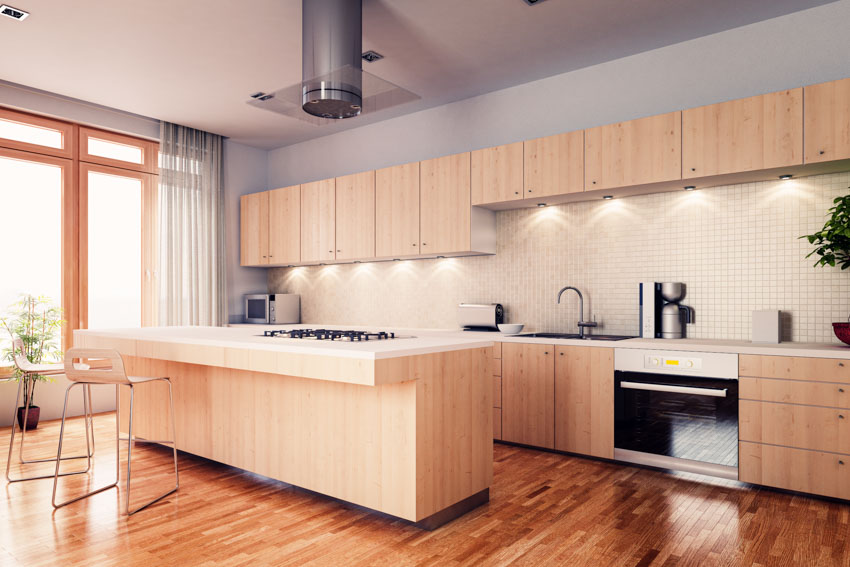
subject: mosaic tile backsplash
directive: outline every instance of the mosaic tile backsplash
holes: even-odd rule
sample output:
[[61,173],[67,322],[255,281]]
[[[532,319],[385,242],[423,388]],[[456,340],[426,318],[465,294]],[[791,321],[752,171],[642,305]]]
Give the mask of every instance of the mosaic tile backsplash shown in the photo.
[[575,332],[579,306],[575,293],[565,293],[562,305],[555,304],[557,291],[566,284],[578,287],[585,295],[585,316],[601,324],[596,333],[638,335],[638,283],[642,281],[682,281],[688,290],[683,303],[694,308],[695,322],[687,327],[687,337],[748,340],[751,334],[751,311],[762,309],[783,310],[783,340],[836,343],[830,322],[846,320],[850,312],[850,270],[813,268],[814,258],[804,258],[812,246],[797,237],[820,229],[833,199],[849,192],[850,172],[781,181],[731,185],[689,192],[678,192],[497,212],[498,249],[494,256],[270,269],[269,290],[273,293],[297,293],[302,295],[302,316],[304,323],[433,328],[456,328],[456,305],[461,302],[501,302],[506,308],[506,321],[526,324],[526,330]]

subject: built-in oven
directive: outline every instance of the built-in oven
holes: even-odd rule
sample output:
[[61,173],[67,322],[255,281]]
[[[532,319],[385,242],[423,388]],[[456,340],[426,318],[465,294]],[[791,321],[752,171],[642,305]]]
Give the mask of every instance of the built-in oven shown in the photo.
[[619,348],[615,350],[615,459],[638,464],[734,479],[738,478],[738,358],[736,354],[651,350]]

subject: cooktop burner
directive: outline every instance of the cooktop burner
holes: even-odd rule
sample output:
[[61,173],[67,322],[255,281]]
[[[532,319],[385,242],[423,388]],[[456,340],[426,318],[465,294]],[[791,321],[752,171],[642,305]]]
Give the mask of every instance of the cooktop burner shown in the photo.
[[396,337],[395,332],[385,332],[383,331],[375,332],[348,330],[310,329],[298,329],[284,330],[270,330],[264,331],[262,336],[295,339],[304,339],[357,342],[361,341],[394,339],[403,337]]

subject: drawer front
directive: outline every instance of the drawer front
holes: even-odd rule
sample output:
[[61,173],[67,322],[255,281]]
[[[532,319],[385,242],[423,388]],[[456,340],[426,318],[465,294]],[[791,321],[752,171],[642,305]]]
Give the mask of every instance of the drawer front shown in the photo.
[[502,343],[500,342],[496,342],[494,343],[493,352],[493,358],[496,359],[501,359],[502,357]]
[[742,400],[739,404],[739,440],[814,450],[850,454],[850,413],[846,410],[765,402]]
[[850,385],[818,382],[809,382],[790,380],[741,377],[739,381],[739,399],[810,405],[837,408],[850,408]]
[[501,408],[493,408],[493,432],[495,440],[502,440],[502,427],[501,412]]
[[502,378],[498,376],[494,376],[493,379],[494,390],[493,397],[493,407],[497,408],[501,408],[502,404]]
[[744,482],[850,500],[850,456],[767,445],[745,442],[740,442],[739,479]]
[[832,382],[850,384],[850,360],[836,359],[775,356],[739,355],[739,376],[823,382]]

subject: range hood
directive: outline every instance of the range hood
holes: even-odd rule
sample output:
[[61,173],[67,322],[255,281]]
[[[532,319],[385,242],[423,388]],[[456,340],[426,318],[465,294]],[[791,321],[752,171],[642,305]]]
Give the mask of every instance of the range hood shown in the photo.
[[250,105],[318,125],[371,113],[418,99],[418,96],[400,87],[362,70],[362,0],[302,0],[302,82],[270,93],[258,92],[251,96]]

